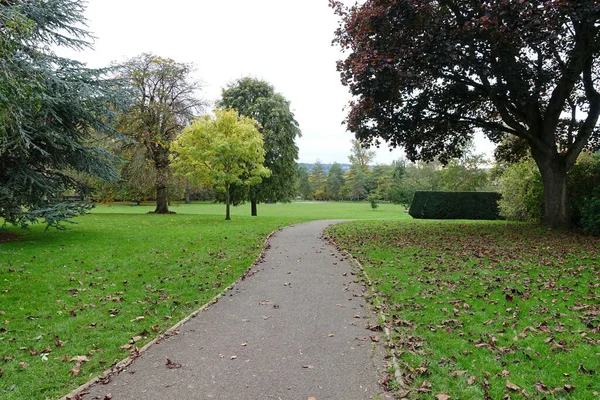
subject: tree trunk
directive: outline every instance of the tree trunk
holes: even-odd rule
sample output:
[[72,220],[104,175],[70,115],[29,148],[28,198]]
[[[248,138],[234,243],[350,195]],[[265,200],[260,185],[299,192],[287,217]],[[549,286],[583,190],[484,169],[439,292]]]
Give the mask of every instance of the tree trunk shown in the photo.
[[168,179],[168,170],[165,168],[157,168],[156,173],[156,208],[154,213],[159,214],[169,214],[168,201],[167,185]]
[[225,220],[231,220],[230,213],[230,189],[229,184],[226,188],[226,216]]
[[257,200],[253,199],[251,199],[251,216],[257,216]]
[[570,202],[567,187],[567,169],[565,160],[561,156],[557,156],[553,159],[542,164],[538,163],[544,187],[544,201],[545,205],[543,223],[550,228],[566,229],[572,226]]
[[190,184],[188,179],[186,179],[185,182],[185,204],[191,204],[191,191]]

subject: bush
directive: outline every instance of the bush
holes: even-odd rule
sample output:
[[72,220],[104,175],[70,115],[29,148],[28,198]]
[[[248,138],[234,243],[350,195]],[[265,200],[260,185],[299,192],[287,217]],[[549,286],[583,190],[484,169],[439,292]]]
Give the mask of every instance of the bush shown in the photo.
[[569,170],[568,181],[569,194],[571,201],[573,222],[578,226],[583,227],[583,209],[589,206],[589,202],[593,201],[592,197],[597,197],[598,193],[596,188],[600,187],[600,154],[582,153],[579,157],[576,164]]
[[449,192],[419,191],[415,194],[409,213],[413,218],[434,219],[468,219],[491,220],[500,219],[498,204],[501,194],[494,192]]
[[520,162],[511,165],[504,170],[499,180],[500,186],[501,200],[499,201],[500,215],[509,220],[539,222],[542,220],[544,206],[543,195],[543,185],[541,175],[537,166],[531,157]]
[[378,208],[378,199],[377,195],[373,194],[370,194],[367,199],[369,202],[372,209],[374,209]]
[[580,225],[584,232],[590,235],[596,236],[600,236],[600,188],[596,188],[594,195],[585,199],[582,203],[580,221]]

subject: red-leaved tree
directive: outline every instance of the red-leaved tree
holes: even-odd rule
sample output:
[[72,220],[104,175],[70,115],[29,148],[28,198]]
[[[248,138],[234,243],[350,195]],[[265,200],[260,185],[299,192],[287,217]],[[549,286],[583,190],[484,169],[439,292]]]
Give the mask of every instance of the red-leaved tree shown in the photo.
[[543,176],[545,208],[544,220],[550,227],[567,227],[571,222],[566,182],[567,172],[584,149],[599,149],[600,133],[597,124],[600,113],[599,73],[598,58],[600,51],[600,3],[596,0],[565,0],[529,1],[490,0],[486,1],[458,0],[368,0],[363,4],[348,8],[338,1],[329,2],[341,19],[335,40],[348,55],[337,65],[343,81],[355,98],[350,107],[346,125],[363,143],[378,144],[384,140],[394,147],[403,145],[409,158],[430,160],[437,156],[443,161],[459,155],[463,146],[472,138],[474,131],[481,130],[493,141],[498,142],[507,137],[517,137],[526,143]]

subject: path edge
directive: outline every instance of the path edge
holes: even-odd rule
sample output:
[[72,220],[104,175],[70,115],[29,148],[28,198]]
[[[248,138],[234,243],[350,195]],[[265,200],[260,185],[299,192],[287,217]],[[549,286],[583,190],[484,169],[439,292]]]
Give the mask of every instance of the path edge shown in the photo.
[[[373,282],[360,261],[343,248],[328,235],[324,231],[324,237],[342,254],[356,266],[369,289],[370,294],[376,301],[379,305],[383,303],[375,291],[371,290],[373,286]],[[402,375],[402,370],[394,351],[388,351],[392,367],[394,371],[394,379],[403,392],[408,393],[409,389],[406,385]],[[377,305],[370,301],[369,301],[377,312],[378,317],[383,323],[383,328],[388,346],[386,346],[389,350],[392,340],[391,329],[385,325],[386,317],[381,307],[378,309]],[[407,397],[403,396],[398,399],[400,400],[407,399]]]
[[219,294],[184,318],[176,323],[164,332],[156,336],[156,337],[139,349],[134,348],[129,356],[104,371],[99,375],[86,382],[67,394],[57,400],[83,400],[82,394],[85,390],[107,378],[120,373],[154,345],[159,343],[166,338],[177,335],[177,330],[186,323],[200,314],[218,301],[222,297],[247,277],[253,275],[249,273],[261,263],[264,258],[265,254],[270,248],[270,241],[275,234],[285,228],[296,225],[294,224],[280,228],[270,233],[264,241],[263,248],[255,260],[236,281],[222,290]]

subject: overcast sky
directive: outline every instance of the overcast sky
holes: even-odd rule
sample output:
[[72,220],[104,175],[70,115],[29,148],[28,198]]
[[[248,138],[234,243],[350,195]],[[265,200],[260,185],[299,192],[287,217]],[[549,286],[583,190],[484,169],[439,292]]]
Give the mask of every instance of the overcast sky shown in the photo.
[[[325,0],[89,0],[86,14],[89,29],[96,38],[94,49],[70,56],[85,62],[92,67],[100,67],[148,52],[180,62],[193,62],[197,69],[194,76],[205,84],[203,94],[207,100],[214,101],[220,97],[221,89],[233,80],[246,76],[261,78],[272,84],[289,101],[304,135],[298,141],[300,162],[347,162],[352,136],[341,124],[347,114],[344,109],[350,98],[347,90],[341,83],[335,64],[341,57],[339,49],[330,45],[338,21]],[[390,150],[383,147],[377,151],[376,163],[388,163],[404,155],[400,149]],[[479,151],[489,151],[490,147],[477,141]]]

